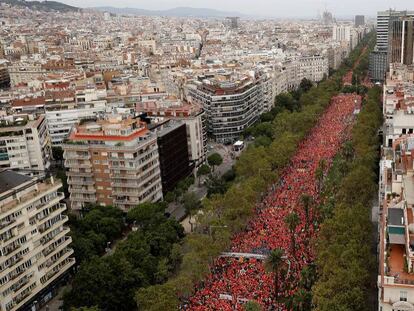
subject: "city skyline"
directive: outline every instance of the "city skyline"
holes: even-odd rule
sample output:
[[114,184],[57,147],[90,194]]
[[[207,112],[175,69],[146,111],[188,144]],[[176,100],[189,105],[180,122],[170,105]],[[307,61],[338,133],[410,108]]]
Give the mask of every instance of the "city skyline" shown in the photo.
[[334,0],[319,1],[305,0],[298,0],[287,2],[264,0],[258,0],[253,2],[244,0],[240,1],[233,0],[222,2],[224,1],[213,0],[209,1],[205,0],[157,0],[149,2],[126,0],[119,1],[107,0],[62,0],[63,3],[84,8],[106,6],[121,8],[129,7],[134,8],[152,10],[166,10],[178,7],[185,7],[214,9],[222,11],[237,12],[247,16],[285,18],[312,18],[322,13],[325,9],[331,12],[338,17],[351,17],[355,15],[362,14],[366,15],[370,17],[375,17],[376,12],[390,8],[400,10],[405,10],[410,7],[411,1],[407,0],[391,0],[365,1],[361,7],[361,1],[353,0],[345,2]]

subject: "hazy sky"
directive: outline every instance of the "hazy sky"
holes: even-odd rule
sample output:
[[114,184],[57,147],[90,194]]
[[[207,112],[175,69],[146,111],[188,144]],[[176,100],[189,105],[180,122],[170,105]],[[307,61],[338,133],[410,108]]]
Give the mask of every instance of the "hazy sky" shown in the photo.
[[127,7],[132,7],[146,9],[167,9],[179,6],[184,6],[210,8],[229,11],[236,11],[244,14],[253,15],[281,17],[313,17],[326,8],[337,16],[351,16],[357,14],[362,14],[375,17],[376,11],[390,8],[394,8],[402,10],[406,9],[410,9],[414,10],[414,0],[312,0],[144,0],[60,0],[62,2],[80,7],[104,6]]

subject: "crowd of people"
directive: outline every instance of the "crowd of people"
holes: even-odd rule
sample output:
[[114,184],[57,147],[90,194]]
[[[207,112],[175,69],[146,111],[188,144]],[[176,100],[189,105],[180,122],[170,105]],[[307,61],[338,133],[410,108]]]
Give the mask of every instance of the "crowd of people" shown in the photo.
[[[333,160],[350,131],[356,106],[360,108],[362,98],[354,94],[341,94],[333,98],[331,104],[327,109],[311,132],[300,144],[288,167],[284,171],[277,185],[272,185],[266,197],[256,208],[256,214],[250,222],[247,229],[233,237],[231,251],[237,253],[247,253],[268,255],[273,249],[283,249],[286,261],[289,265],[289,274],[280,277],[280,285],[281,296],[290,296],[296,291],[302,269],[314,260],[314,253],[309,242],[316,234],[318,227],[315,208],[309,208],[306,213],[302,201],[303,195],[311,196],[313,202],[311,206],[316,207],[319,200],[320,182]],[[242,257],[238,258],[218,258],[211,269],[211,273],[190,299],[185,309],[190,310],[242,310],[242,306],[246,301],[255,300],[267,310],[284,310],[283,305],[274,296],[274,277],[273,273],[266,272],[263,260],[252,258]],[[293,212],[299,216],[299,221],[293,233],[285,220],[286,216]]]

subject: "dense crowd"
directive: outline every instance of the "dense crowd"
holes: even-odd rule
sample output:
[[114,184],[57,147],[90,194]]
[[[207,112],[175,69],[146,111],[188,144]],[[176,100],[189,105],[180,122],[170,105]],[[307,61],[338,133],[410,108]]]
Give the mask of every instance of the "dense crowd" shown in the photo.
[[[318,202],[320,186],[318,180],[317,171],[322,169],[322,176],[326,173],[334,157],[349,134],[355,109],[361,106],[361,97],[354,94],[340,95],[333,98],[331,104],[311,132],[299,146],[290,164],[284,171],[277,185],[273,185],[265,198],[256,208],[256,214],[249,224],[247,230],[235,236],[232,241],[231,252],[238,252],[268,255],[272,249],[282,248],[290,266],[289,273],[280,279],[281,288],[283,296],[291,296],[296,290],[302,268],[314,260],[314,254],[309,242],[318,230],[317,217],[315,217],[315,209],[310,209],[307,217],[301,199],[304,194],[312,197],[315,206]],[[272,273],[266,273],[263,261],[252,258],[218,258],[211,269],[211,273],[190,299],[185,309],[190,310],[242,310],[242,304],[249,300],[254,300],[258,302],[268,310],[283,310],[283,306],[274,300],[274,277]],[[300,221],[293,234],[294,243],[292,248],[292,233],[285,221],[286,216],[294,211],[299,217]]]

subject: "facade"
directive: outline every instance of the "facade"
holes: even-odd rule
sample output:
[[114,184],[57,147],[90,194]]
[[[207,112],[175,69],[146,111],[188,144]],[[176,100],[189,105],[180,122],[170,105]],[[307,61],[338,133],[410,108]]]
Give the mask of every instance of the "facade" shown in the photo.
[[[371,80],[377,82],[383,82],[385,79],[385,74],[388,70],[389,61],[388,52],[389,48],[390,26],[390,20],[392,20],[403,16],[410,17],[414,17],[414,11],[398,11],[389,10],[385,11],[379,11],[377,14],[377,25],[376,29],[377,33],[377,41],[376,49],[371,53],[369,62],[370,70]],[[387,60],[384,64],[384,55]]]
[[252,125],[257,121],[261,111],[259,98],[260,88],[259,81],[253,78],[245,76],[237,80],[226,76],[227,80],[222,80],[218,77],[209,79],[203,79],[197,83],[197,87],[193,87],[189,89],[189,94],[193,103],[197,104],[202,106],[206,113],[207,127],[207,132],[214,140],[220,143],[231,142],[238,139],[246,128]]
[[50,166],[51,154],[51,146],[45,118],[41,116],[36,119],[32,116],[9,116],[0,121],[0,169],[5,168],[25,170],[33,170],[28,172],[32,173],[38,170],[41,171],[47,170]]
[[355,18],[355,27],[364,26],[365,24],[365,16],[363,15],[356,15]]
[[385,78],[387,70],[388,62],[388,55],[386,51],[380,51],[377,49],[370,53],[369,58],[369,74],[372,81],[377,82],[383,82]]
[[324,56],[320,55],[313,55],[309,56],[305,56],[301,57],[299,61],[300,75],[301,78],[299,82],[305,78],[314,82],[319,82],[328,76],[329,72],[329,67],[328,58]]
[[389,63],[400,63],[404,64],[409,65],[413,64],[414,60],[414,18],[405,16],[397,16],[391,18],[389,22],[388,57]]
[[8,88],[10,85],[10,78],[8,70],[7,62],[3,62],[0,58],[0,89],[4,88]]
[[164,194],[170,191],[173,191],[178,182],[191,174],[192,170],[192,166],[190,162],[189,154],[187,146],[187,138],[186,125],[182,122],[167,121],[160,124],[158,124],[153,128],[151,130],[156,132],[157,136],[157,140],[161,175],[162,187]]
[[204,163],[206,159],[207,149],[207,133],[205,111],[200,106],[191,104],[176,99],[174,100],[162,98],[154,101],[150,100],[142,101],[136,104],[136,110],[137,114],[146,114],[149,118],[166,119],[176,120],[185,123],[186,127],[188,151],[190,156],[190,161],[197,167]]
[[349,42],[351,41],[351,32],[352,28],[351,26],[343,25],[334,25],[333,28],[333,40],[336,41],[340,42],[344,41]]
[[47,107],[45,113],[48,125],[48,129],[51,139],[52,145],[56,146],[60,146],[68,136],[73,126],[82,120],[93,119],[106,112],[106,101],[102,100],[92,102],[63,105],[56,107]]
[[71,204],[72,209],[78,210],[89,204],[113,205],[125,210],[144,202],[154,202],[162,199],[162,188],[156,135],[148,130],[145,124],[136,119],[122,117],[115,115],[102,120],[86,122],[74,127],[66,143],[62,145],[64,152],[65,165],[67,172]]
[[66,210],[66,205],[62,201],[65,195],[57,191],[62,187],[61,183],[53,180],[53,178],[43,180],[36,178],[32,178],[9,171],[0,171],[0,290],[1,294],[0,305],[0,311],[29,310],[33,306],[38,306],[35,302],[42,304],[50,293],[50,288],[60,281],[74,264],[76,259],[72,258],[73,250],[69,247],[72,239],[69,235],[69,228],[64,225],[69,218],[62,213]]
[[9,71],[10,79],[11,86],[16,86],[22,84],[26,84],[33,80],[37,79],[46,73],[46,72],[42,67],[40,63],[22,64],[17,63],[12,65],[8,67]]
[[384,132],[384,141],[381,153],[379,187],[380,216],[379,223],[379,264],[378,287],[379,311],[390,311],[399,310],[410,311],[414,310],[414,181],[414,100],[414,69],[412,65],[408,66],[403,64],[392,63],[384,85],[383,102],[383,113],[385,121]]

